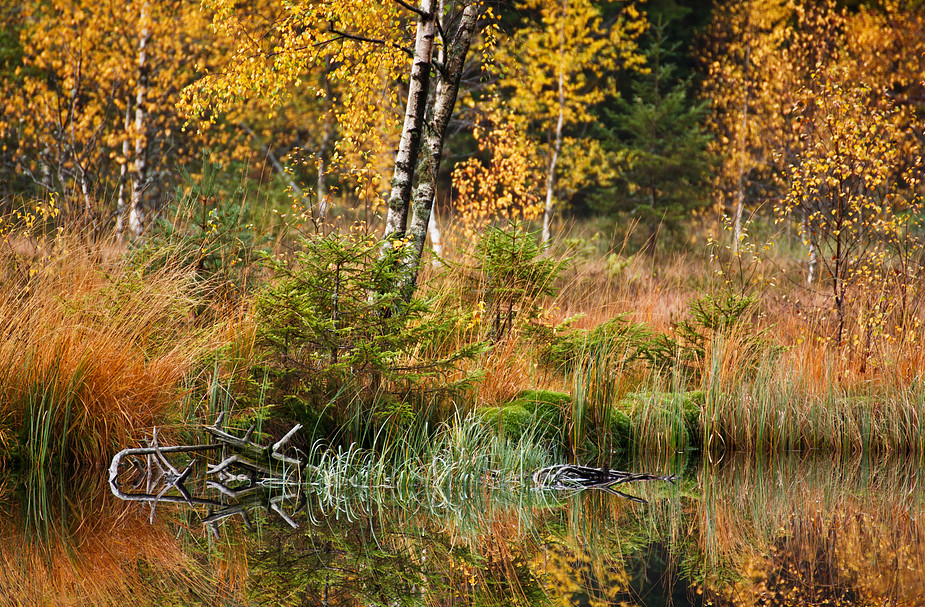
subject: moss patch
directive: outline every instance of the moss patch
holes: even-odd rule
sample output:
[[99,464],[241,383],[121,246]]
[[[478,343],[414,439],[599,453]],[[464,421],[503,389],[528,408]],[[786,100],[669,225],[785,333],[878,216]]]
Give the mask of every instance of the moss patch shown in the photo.
[[[642,432],[651,432],[652,424],[676,435],[667,440],[678,448],[698,447],[701,443],[702,429],[702,414],[706,398],[703,390],[679,393],[663,392],[641,392],[629,393],[615,403],[610,415],[610,447],[620,452],[629,452],[634,443],[638,443]],[[570,394],[540,390],[527,390],[520,393],[513,399],[500,405],[482,408],[481,414],[486,422],[497,426],[508,437],[518,439],[529,429],[536,425],[541,436],[551,442],[561,445],[567,441],[566,431],[571,402]]]
[[535,424],[540,434],[551,441],[560,442],[564,433],[564,419],[563,412],[570,406],[571,398],[569,394],[542,390],[526,390],[521,392],[511,400],[499,406],[487,407],[482,410],[483,419],[490,423],[499,425],[507,436],[518,439]]

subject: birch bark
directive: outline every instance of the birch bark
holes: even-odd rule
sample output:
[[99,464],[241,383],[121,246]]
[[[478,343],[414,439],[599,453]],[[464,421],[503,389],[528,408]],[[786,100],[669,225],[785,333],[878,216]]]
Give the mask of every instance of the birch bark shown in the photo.
[[140,237],[143,230],[143,197],[148,175],[147,156],[147,127],[148,117],[146,104],[148,88],[149,67],[147,63],[147,48],[151,38],[151,32],[149,28],[150,16],[150,2],[146,1],[142,4],[139,19],[140,31],[139,35],[138,66],[138,80],[136,89],[134,158],[134,176],[129,216],[129,227],[135,237]]
[[560,68],[558,83],[559,105],[559,112],[555,135],[555,141],[549,164],[546,185],[546,195],[542,234],[541,242],[545,243],[549,241],[551,234],[551,222],[554,211],[554,198],[555,172],[557,163],[561,149],[564,120],[565,103],[564,94],[564,75]]
[[423,145],[423,151],[418,168],[418,183],[414,190],[412,206],[413,214],[408,233],[410,239],[408,252],[404,260],[407,274],[402,285],[406,299],[410,299],[416,284],[436,192],[436,185],[446,131],[455,106],[467,54],[475,33],[479,15],[479,5],[473,2],[463,8],[455,33],[448,43],[442,68],[438,76],[431,119],[427,127]]
[[116,215],[116,236],[119,241],[124,240],[124,235],[127,204],[126,195],[128,187],[128,160],[130,152],[130,146],[129,133],[131,126],[131,102],[129,97],[126,102],[124,125],[125,135],[122,142],[122,163],[120,167],[120,175]]
[[415,170],[419,154],[430,82],[437,17],[435,7],[435,0],[422,0],[420,4],[406,110],[399,147],[394,161],[394,172],[388,202],[388,209],[382,247],[384,252],[393,247],[395,241],[404,237],[406,232]]
[[739,160],[738,165],[736,202],[734,207],[733,240],[732,248],[733,254],[737,255],[742,232],[742,220],[744,204],[744,186],[746,143],[749,108],[749,99],[751,91],[749,80],[749,62],[751,45],[747,42],[745,50],[743,65],[743,71],[745,83],[745,92],[742,109],[742,118],[740,128],[738,146]]

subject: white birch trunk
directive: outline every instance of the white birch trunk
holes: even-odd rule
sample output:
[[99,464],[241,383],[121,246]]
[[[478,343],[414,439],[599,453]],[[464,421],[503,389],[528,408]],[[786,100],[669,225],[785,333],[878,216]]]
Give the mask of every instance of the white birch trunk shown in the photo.
[[318,202],[318,215],[321,222],[325,221],[328,210],[328,202],[326,182],[326,174],[328,170],[328,158],[333,137],[331,89],[326,72],[324,75],[325,107],[323,130],[318,156],[318,171],[316,191]]
[[748,81],[748,74],[750,51],[750,43],[746,43],[743,73],[744,73],[746,89],[743,104],[738,146],[738,167],[736,200],[734,208],[733,233],[733,239],[732,250],[734,255],[738,253],[742,230],[742,221],[744,201],[745,145],[746,143],[750,89]]
[[431,212],[430,219],[428,225],[428,233],[435,256],[433,263],[433,267],[439,267],[441,263],[439,258],[442,257],[442,248],[441,233],[437,223],[435,213]]
[[816,247],[813,240],[808,223],[805,218],[804,219],[801,225],[802,237],[808,248],[809,258],[808,260],[807,285],[812,285],[815,279],[816,268],[818,261]]
[[134,134],[134,176],[130,209],[129,214],[129,228],[135,237],[140,237],[144,228],[143,205],[144,191],[147,185],[147,112],[146,102],[148,83],[147,47],[151,38],[151,33],[149,28],[150,12],[150,0],[146,0],[142,3],[139,19],[138,80],[136,90],[136,96]]
[[551,236],[551,222],[555,209],[554,204],[555,170],[561,149],[564,118],[565,101],[564,96],[564,77],[563,68],[560,67],[558,82],[559,104],[559,112],[556,129],[554,146],[551,154],[546,182],[546,197],[544,211],[543,225],[541,241],[544,243],[548,242]]
[[422,0],[420,4],[420,15],[418,20],[405,116],[399,146],[394,163],[394,171],[388,203],[388,210],[383,239],[383,252],[393,247],[393,241],[404,238],[407,226],[414,174],[418,160],[428,94],[436,28],[435,0]]
[[117,238],[120,242],[124,240],[124,234],[127,204],[126,195],[127,191],[128,171],[128,161],[130,150],[129,131],[131,127],[131,101],[129,97],[126,102],[124,125],[125,134],[122,143],[122,157],[123,161],[120,167],[120,178],[117,202],[116,219],[116,234]]
[[463,9],[456,31],[445,50],[445,59],[437,82],[431,119],[424,138],[423,151],[418,169],[418,183],[413,196],[413,215],[408,232],[411,242],[408,254],[404,261],[408,274],[403,284],[405,299],[410,299],[416,284],[418,272],[428,231],[431,224],[432,209],[436,194],[436,185],[446,131],[456,103],[461,78],[469,48],[474,37],[479,17],[479,4],[471,3]]
[[812,285],[815,279],[815,275],[817,263],[817,259],[816,248],[814,244],[810,241],[809,248],[809,256],[807,280],[807,285]]

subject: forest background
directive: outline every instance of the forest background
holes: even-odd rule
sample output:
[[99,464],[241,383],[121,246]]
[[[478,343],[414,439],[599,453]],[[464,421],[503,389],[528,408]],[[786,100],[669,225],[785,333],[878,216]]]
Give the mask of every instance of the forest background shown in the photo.
[[0,38],[0,235],[2,242],[0,441],[10,460],[41,466],[70,452],[92,460],[170,420],[205,420],[218,409],[315,428],[317,434],[353,441],[475,409],[507,428],[544,415],[568,451],[604,453],[612,446],[774,449],[823,446],[852,450],[919,450],[925,445],[922,417],[923,319],[921,172],[925,60],[925,16],[920,2],[672,1],[634,3],[567,0],[294,3],[162,0],[102,1],[4,2]]

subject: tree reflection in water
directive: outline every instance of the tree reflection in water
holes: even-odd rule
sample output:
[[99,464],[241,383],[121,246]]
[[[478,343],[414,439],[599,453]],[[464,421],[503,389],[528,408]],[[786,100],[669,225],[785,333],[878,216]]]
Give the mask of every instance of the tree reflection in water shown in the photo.
[[900,459],[834,461],[826,458],[791,457],[760,460],[728,457],[715,465],[694,458],[674,463],[639,461],[632,468],[682,474],[679,484],[640,484],[635,492],[650,503],[639,504],[604,493],[551,494],[520,488],[494,492],[485,482],[480,497],[466,496],[472,508],[454,504],[453,495],[412,506],[404,498],[382,499],[386,492],[355,491],[331,502],[330,495],[306,492],[305,508],[295,514],[298,530],[264,510],[255,513],[252,530],[238,523],[224,525],[216,539],[199,524],[205,514],[181,505],[161,505],[154,525],[148,523],[149,510],[111,498],[104,484],[34,478],[3,483],[0,558],[0,604],[173,605],[578,605],[661,604],[774,605],[831,604],[855,605],[924,604],[925,554],[921,540],[924,492],[918,481],[920,465]]

